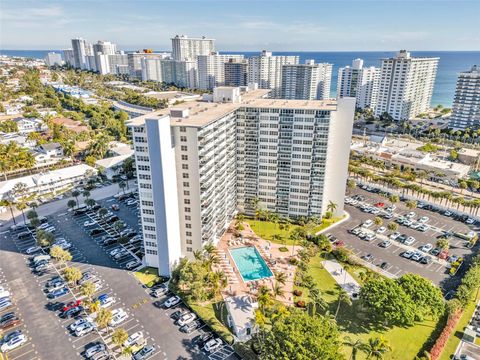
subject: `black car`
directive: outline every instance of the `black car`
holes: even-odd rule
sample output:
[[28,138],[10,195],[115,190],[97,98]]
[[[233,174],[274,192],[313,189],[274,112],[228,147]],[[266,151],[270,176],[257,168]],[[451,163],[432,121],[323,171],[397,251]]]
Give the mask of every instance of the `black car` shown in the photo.
[[16,318],[16,316],[14,312],[8,312],[1,316],[0,317],[0,323],[2,323],[2,324],[14,318]]
[[96,229],[92,229],[89,233],[90,236],[98,236],[106,232],[104,230],[99,228],[94,228]]
[[206,333],[196,337],[194,340],[197,345],[201,348],[210,340],[214,338],[214,335],[211,333]]
[[389,267],[389,263],[387,262],[383,262],[380,264],[380,268],[384,270]]
[[178,320],[181,316],[187,312],[186,310],[182,309],[178,310],[177,310],[170,315],[171,318],[175,320]]
[[118,216],[114,215],[110,217],[105,220],[107,223],[111,224],[115,222],[120,220]]
[[103,245],[106,246],[117,243],[118,239],[117,239],[113,237],[110,237],[103,240]]
[[62,282],[63,282],[63,278],[60,276],[55,276],[53,277],[47,281],[45,285],[47,288],[52,287],[57,283]]
[[72,318],[77,316],[81,314],[83,310],[84,310],[82,306],[78,306],[71,308],[61,313],[63,314],[59,315],[63,318]]

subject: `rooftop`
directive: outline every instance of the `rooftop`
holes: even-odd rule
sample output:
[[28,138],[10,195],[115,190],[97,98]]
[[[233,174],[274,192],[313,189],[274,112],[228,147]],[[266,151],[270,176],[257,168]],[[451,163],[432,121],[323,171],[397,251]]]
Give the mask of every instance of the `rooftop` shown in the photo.
[[[203,126],[208,124],[213,121],[222,117],[241,107],[274,108],[308,109],[315,110],[336,110],[337,106],[337,102],[333,99],[327,100],[294,100],[276,99],[264,98],[271,91],[267,89],[256,89],[241,94],[242,99],[240,103],[218,103],[202,100],[193,101],[175,105],[175,109],[182,110],[188,109],[189,117],[181,118],[171,118],[171,126]],[[131,126],[138,126],[144,124],[146,119],[168,115],[170,112],[171,108],[161,109],[132,119],[127,124]],[[222,87],[218,89],[229,89],[229,87]]]

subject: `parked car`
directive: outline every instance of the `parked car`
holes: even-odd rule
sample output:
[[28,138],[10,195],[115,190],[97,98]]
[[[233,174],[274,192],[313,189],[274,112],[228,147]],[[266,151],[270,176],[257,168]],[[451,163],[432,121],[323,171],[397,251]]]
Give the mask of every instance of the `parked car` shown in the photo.
[[149,345],[142,348],[142,349],[133,354],[132,360],[142,360],[150,358],[153,355],[154,351],[154,347],[153,345]]
[[431,256],[425,256],[421,258],[420,263],[429,265],[433,260]]
[[143,344],[145,341],[144,336],[142,331],[137,331],[129,336],[122,346],[126,347],[130,347],[136,345],[138,346],[139,345]]
[[41,247],[39,246],[33,246],[26,249],[25,253],[28,255],[30,255],[38,252],[41,251]]
[[201,327],[201,323],[199,320],[195,320],[193,321],[180,327],[180,331],[188,334]]
[[373,221],[371,219],[367,219],[362,225],[363,227],[367,228],[373,225]]
[[120,308],[112,311],[112,318],[109,323],[109,325],[113,327],[118,325],[124,321],[129,317],[127,313],[122,309],[124,308]]
[[81,317],[77,317],[75,322],[74,322],[67,327],[70,331],[74,332],[80,327],[84,324],[88,322],[93,322],[93,319],[90,317],[83,318]]
[[398,232],[396,232],[392,234],[388,237],[392,240],[396,240],[402,235]]
[[387,248],[392,245],[392,242],[389,240],[385,240],[383,241],[378,245],[383,248]]
[[61,297],[65,295],[69,292],[68,288],[64,287],[63,288],[56,290],[48,294],[47,297],[50,299],[55,299]]
[[104,230],[99,228],[94,228],[96,229],[92,229],[89,233],[89,235],[93,237],[98,236],[106,232]]
[[82,300],[75,300],[77,301],[72,301],[64,305],[62,309],[63,312],[68,311],[69,309],[77,307],[81,305],[82,304]]
[[424,256],[419,252],[416,252],[412,255],[411,260],[418,261]]
[[98,343],[94,343],[87,347],[85,351],[85,357],[88,359],[92,358],[93,356],[106,350],[106,346],[105,344],[101,342],[96,342]]
[[426,223],[430,220],[429,219],[427,216],[422,216],[418,221],[425,224]]
[[17,335],[12,337],[8,342],[4,342],[1,346],[0,350],[4,353],[15,349],[26,343],[28,341],[27,337],[23,334],[19,334]]
[[117,204],[112,204],[111,207],[111,209],[115,211],[119,211],[120,209],[119,205]]
[[413,244],[416,240],[414,237],[410,236],[404,241],[404,244],[409,245],[409,246]]
[[133,260],[129,262],[125,265],[126,269],[131,270],[135,268],[136,268],[141,265],[141,264],[142,263],[137,260]]
[[380,265],[380,267],[382,270],[386,270],[390,266],[388,262],[382,262]]
[[88,227],[96,225],[98,223],[94,220],[86,220],[83,224],[84,227]]
[[373,259],[373,255],[369,253],[369,254],[364,255],[362,258],[366,261],[371,262]]
[[101,298],[100,296],[98,299],[100,303],[100,307],[105,308],[107,308],[111,306],[116,303],[116,299],[114,297],[110,296],[106,295],[108,296]]
[[180,297],[176,296],[173,296],[171,297],[165,301],[164,306],[164,307],[169,308],[170,308],[180,303],[181,301]]
[[176,323],[180,326],[183,326],[193,321],[197,318],[196,314],[191,312],[189,312],[180,316]]
[[93,331],[94,330],[94,326],[92,322],[88,321],[87,321],[75,328],[75,333],[74,333],[76,337],[81,337]]
[[381,234],[385,233],[387,229],[385,229],[387,228],[383,226],[379,228],[378,228],[376,232]]
[[419,250],[427,253],[431,251],[433,249],[433,245],[429,243],[422,245],[419,249]]
[[365,238],[366,241],[371,241],[376,239],[376,234],[372,233],[370,233],[366,235]]
[[75,306],[77,307],[73,307],[63,312],[62,311],[61,317],[66,318],[71,318],[75,317],[79,315],[83,312],[83,306]]
[[214,338],[205,343],[204,348],[205,351],[211,353],[209,352],[213,352],[222,346],[223,344],[222,340],[219,338]]
[[409,250],[404,252],[400,255],[403,257],[407,259],[409,259],[413,256],[414,252]]

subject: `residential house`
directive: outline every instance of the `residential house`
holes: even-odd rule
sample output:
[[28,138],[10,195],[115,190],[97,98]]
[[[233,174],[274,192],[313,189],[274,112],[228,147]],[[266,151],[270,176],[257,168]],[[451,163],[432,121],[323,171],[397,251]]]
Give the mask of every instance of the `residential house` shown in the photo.
[[50,158],[59,157],[63,157],[63,149],[61,145],[60,144],[56,142],[51,142],[53,143],[48,143],[40,145],[37,149],[39,152],[43,153],[49,157]]

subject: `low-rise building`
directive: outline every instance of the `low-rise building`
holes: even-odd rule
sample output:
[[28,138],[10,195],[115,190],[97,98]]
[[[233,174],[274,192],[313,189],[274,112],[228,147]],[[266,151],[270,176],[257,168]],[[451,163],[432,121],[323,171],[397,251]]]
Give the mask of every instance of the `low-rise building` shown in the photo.
[[49,143],[43,144],[38,147],[38,151],[44,154],[50,158],[56,158],[63,157],[63,149],[62,147],[59,143],[55,142],[51,142],[53,143]]
[[36,118],[16,118],[12,120],[17,124],[18,132],[22,134],[26,133],[37,132],[42,132],[48,130],[48,126],[43,122],[43,120]]
[[224,298],[228,316],[227,320],[229,326],[238,340],[242,342],[249,340],[255,331],[255,311],[258,307],[258,303],[253,301],[250,296],[245,295],[243,296],[232,296]]

